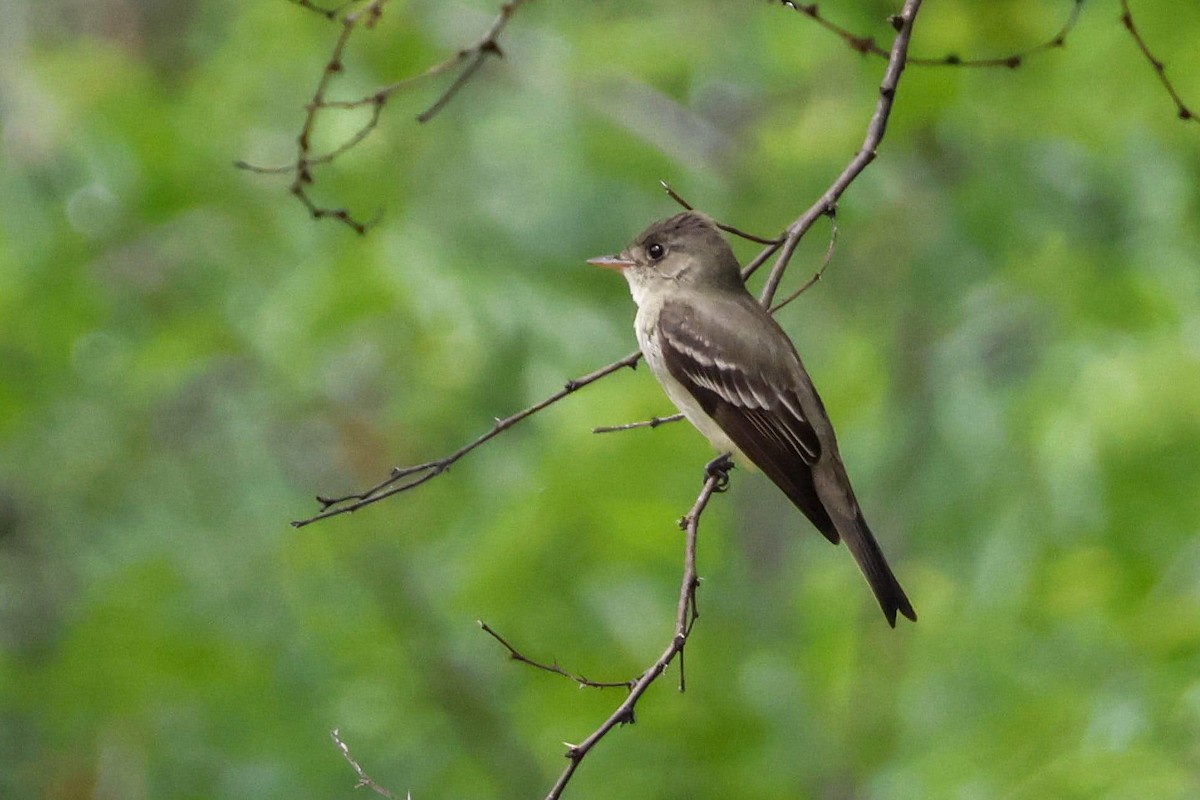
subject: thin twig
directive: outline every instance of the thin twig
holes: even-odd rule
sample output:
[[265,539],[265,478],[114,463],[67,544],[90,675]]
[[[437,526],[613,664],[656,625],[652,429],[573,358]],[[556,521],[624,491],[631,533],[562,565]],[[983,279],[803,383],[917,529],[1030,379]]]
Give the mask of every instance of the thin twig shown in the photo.
[[727,485],[729,475],[716,471],[707,474],[701,491],[689,512],[680,522],[686,535],[683,573],[677,607],[674,635],[662,654],[632,685],[628,696],[602,724],[579,744],[567,744],[567,765],[548,794],[546,800],[557,800],[588,753],[612,730],[619,725],[634,722],[634,710],[639,699],[678,656],[681,666],[681,679],[680,688],[682,692],[682,661],[684,648],[698,615],[695,596],[699,581],[696,566],[696,544],[700,518],[713,494]]
[[443,473],[460,459],[506,430],[582,388],[623,368],[634,368],[642,356],[640,352],[635,352],[592,372],[567,382],[561,389],[542,400],[508,417],[496,420],[491,429],[443,458],[406,467],[393,469],[388,478],[363,492],[332,498],[317,496],[322,509],[310,518],[293,521],[292,525],[298,528],[330,517],[352,512],[396,494],[416,488]]
[[[316,203],[309,194],[308,188],[314,181],[311,167],[315,164],[327,163],[364,139],[378,122],[382,103],[376,103],[369,123],[354,134],[346,145],[314,159],[311,155],[312,147],[312,136],[318,114],[324,108],[326,92],[333,77],[344,70],[343,55],[347,44],[359,21],[364,19],[369,28],[377,21],[387,0],[373,0],[359,11],[345,14],[342,19],[342,29],[306,109],[304,121],[297,139],[297,157],[291,169],[295,174],[290,191],[306,208],[314,219],[332,218],[340,221],[360,235],[365,234],[370,225],[357,219],[345,208],[327,208]],[[240,161],[241,166],[251,168]]]
[[487,56],[504,57],[497,39],[516,11],[530,0],[510,0],[501,6],[499,14],[491,27],[474,46],[459,52],[459,61],[467,60],[467,65],[456,79],[431,106],[417,117],[418,122],[425,123],[434,117],[458,92],[466,84],[482,65]]
[[1121,20],[1124,26],[1134,39],[1137,45],[1154,70],[1160,82],[1168,93],[1176,106],[1178,117],[1183,120],[1200,123],[1200,118],[1185,104],[1177,90],[1166,74],[1165,64],[1153,55],[1145,40],[1136,26],[1127,0],[1121,0],[1122,15]]
[[611,426],[599,426],[592,429],[593,433],[598,434],[615,432],[641,428],[649,428],[653,429],[662,425],[679,421],[683,419],[683,414],[679,413],[665,417],[653,417],[648,420]]
[[[339,730],[335,728],[331,732],[331,736],[336,746],[358,776],[358,781],[355,788],[368,788],[380,795],[391,800],[398,800],[397,796],[387,789],[381,786],[368,776],[362,767],[352,756],[348,747],[340,737]],[[410,792],[406,796],[408,800],[412,800]]]
[[835,249],[838,232],[835,213],[832,209],[827,215],[830,220],[831,227],[829,240],[825,254],[819,269],[802,285],[782,301],[770,309],[770,313],[775,314],[813,286],[822,278],[830,262]]
[[[777,244],[782,242],[783,237],[767,238],[745,232],[735,227],[718,222],[715,222],[718,228],[746,240],[765,245]],[[695,210],[693,205],[680,196],[666,181],[660,179],[660,184],[670,198],[687,210]]]
[[310,0],[289,0],[294,4],[306,9],[314,12],[332,21],[346,8],[361,0],[346,0],[334,7],[330,8],[326,8],[319,6]]
[[[366,221],[359,220],[347,209],[321,206],[311,197],[310,188],[315,182],[312,167],[330,163],[365,140],[379,125],[384,106],[393,95],[418,83],[445,73],[465,63],[465,67],[454,80],[417,119],[421,123],[429,121],[472,79],[488,56],[504,57],[498,39],[517,9],[530,0],[510,0],[502,5],[495,21],[477,42],[418,74],[394,82],[360,98],[349,100],[328,100],[326,95],[333,77],[344,71],[343,55],[350,38],[360,23],[371,29],[380,18],[385,0],[373,0],[361,9],[341,16],[342,28],[309,103],[297,142],[297,155],[294,162],[280,166],[255,165],[241,160],[235,162],[235,167],[260,174],[295,174],[289,190],[305,207],[314,219],[332,218],[340,221],[360,235],[365,234],[378,218]],[[370,105],[372,111],[366,122],[340,144],[321,154],[312,153],[312,137],[318,116],[327,109],[348,110]],[[349,0],[333,8],[323,8],[308,0],[291,0],[296,4],[332,19],[358,0]]]
[[[868,126],[863,145],[847,166],[820,198],[794,222],[788,227],[787,235],[760,296],[760,302],[765,306],[770,307],[791,258],[801,239],[819,217],[834,209],[843,192],[875,158],[877,149],[884,137],[900,77],[904,68],[915,17],[922,0],[906,0],[901,13],[892,19],[897,31],[880,89],[876,108]],[[747,268],[743,274],[754,271]]]
[[593,681],[579,674],[568,671],[556,663],[547,664],[530,659],[520,652],[495,630],[481,620],[476,620],[482,630],[496,640],[509,652],[510,658],[533,668],[562,676],[583,687],[597,688],[601,689],[622,687],[628,689],[633,686],[635,680],[615,681]]
[[[1072,8],[1064,24],[1057,33],[1048,39],[1023,51],[1000,57],[964,58],[952,53],[941,57],[912,57],[907,59],[907,63],[912,66],[933,67],[941,66],[990,68],[999,67],[1017,68],[1030,56],[1052,49],[1064,47],[1067,37],[1076,25],[1084,0],[1072,0]],[[884,49],[870,36],[859,36],[821,15],[818,5],[792,2],[792,0],[780,0],[781,4],[811,18],[820,26],[838,36],[852,49],[864,55],[872,55],[886,59],[890,57],[889,51]]]

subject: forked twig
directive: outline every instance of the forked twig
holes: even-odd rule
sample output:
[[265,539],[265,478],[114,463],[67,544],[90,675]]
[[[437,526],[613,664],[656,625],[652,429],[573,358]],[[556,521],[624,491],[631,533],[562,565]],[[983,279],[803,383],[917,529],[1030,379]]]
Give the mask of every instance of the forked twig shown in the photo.
[[[381,17],[385,0],[371,0],[370,4],[341,16],[342,28],[309,103],[297,142],[297,156],[293,162],[280,166],[261,166],[238,160],[235,167],[261,174],[295,174],[290,191],[305,207],[314,219],[335,218],[362,236],[379,218],[365,221],[358,219],[346,209],[322,206],[311,197],[310,188],[315,182],[312,168],[330,163],[362,142],[378,127],[384,106],[393,95],[417,83],[445,73],[461,65],[466,65],[455,79],[416,120],[423,124],[440,112],[475,75],[489,56],[504,57],[498,38],[517,10],[531,0],[513,0],[503,3],[494,22],[478,41],[420,73],[394,82],[360,98],[349,100],[327,100],[326,95],[333,77],[345,71],[343,57],[348,42],[360,23],[370,29]],[[312,137],[318,115],[329,109],[350,110],[370,105],[371,112],[366,122],[340,144],[323,153],[313,154]],[[333,21],[343,10],[361,0],[350,0],[332,8],[324,8],[309,0],[291,1]]]

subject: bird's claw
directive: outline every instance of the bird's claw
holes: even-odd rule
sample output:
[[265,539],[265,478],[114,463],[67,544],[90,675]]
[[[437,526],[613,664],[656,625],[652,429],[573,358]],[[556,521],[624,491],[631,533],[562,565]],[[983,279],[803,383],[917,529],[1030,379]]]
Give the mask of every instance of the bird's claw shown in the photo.
[[730,453],[725,453],[710,461],[705,467],[705,480],[715,479],[713,492],[723,492],[727,490],[730,482],[729,471],[734,468]]

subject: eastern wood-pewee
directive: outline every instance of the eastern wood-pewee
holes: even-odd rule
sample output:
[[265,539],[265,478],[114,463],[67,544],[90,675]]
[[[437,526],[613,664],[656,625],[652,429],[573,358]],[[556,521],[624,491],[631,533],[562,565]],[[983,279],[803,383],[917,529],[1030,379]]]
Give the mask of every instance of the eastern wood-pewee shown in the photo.
[[833,544],[843,538],[870,585],[889,623],[894,627],[897,611],[915,622],[915,612],[866,523],[838,451],[834,430],[822,403],[791,341],[773,318],[745,288],[736,257],[714,222],[704,214],[689,210],[653,224],[619,255],[592,259],[588,263],[617,270],[625,276],[638,309],[634,329],[643,355],[671,401],[718,450],[763,471]]

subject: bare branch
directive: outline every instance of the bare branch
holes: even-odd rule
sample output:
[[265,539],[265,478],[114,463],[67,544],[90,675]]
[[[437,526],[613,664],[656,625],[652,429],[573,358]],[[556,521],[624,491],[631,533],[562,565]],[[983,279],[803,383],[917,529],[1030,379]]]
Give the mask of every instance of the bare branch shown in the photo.
[[[331,737],[339,750],[358,776],[358,781],[355,788],[368,788],[378,794],[391,800],[399,800],[395,794],[381,786],[368,776],[362,767],[351,755],[348,747],[340,737],[338,729],[331,730]],[[407,794],[407,800],[412,800],[411,794]]]
[[464,456],[491,440],[504,431],[582,388],[626,367],[634,368],[642,356],[640,352],[634,352],[625,357],[578,378],[569,381],[558,391],[539,402],[503,419],[497,419],[490,430],[443,458],[393,470],[387,479],[362,492],[334,498],[320,497],[316,498],[322,507],[320,512],[308,518],[292,522],[293,526],[298,528],[330,517],[352,512],[396,494],[416,488],[443,473]]
[[664,417],[653,417],[648,420],[643,421],[612,426],[601,426],[593,428],[592,432],[597,434],[614,432],[642,428],[649,428],[653,429],[662,425],[679,421],[685,417],[680,413]]
[[1127,0],[1121,0],[1122,15],[1121,20],[1124,26],[1134,39],[1138,47],[1154,70],[1160,82],[1168,93],[1176,107],[1178,116],[1182,120],[1200,123],[1200,118],[1183,102],[1182,98],[1166,74],[1165,64],[1153,55],[1144,38],[1136,26]]
[[[904,68],[915,17],[922,0],[906,0],[901,13],[893,18],[898,29],[881,84],[876,109],[869,123],[863,145],[855,156],[827,190],[807,211],[788,227],[787,235],[760,296],[760,301],[765,306],[770,307],[788,264],[801,239],[819,217],[834,209],[843,192],[876,157],[876,151],[884,136],[894,100],[900,76]],[[754,271],[748,266],[742,273],[746,276]]]
[[[330,163],[362,142],[378,127],[384,106],[392,96],[420,82],[437,76],[465,64],[463,70],[429,107],[417,117],[418,122],[427,122],[445,107],[478,71],[488,56],[503,57],[498,38],[516,11],[530,0],[510,0],[502,5],[495,21],[477,42],[419,74],[396,81],[363,97],[351,100],[327,100],[326,95],[333,77],[344,71],[343,56],[348,42],[359,24],[371,29],[381,16],[386,0],[373,0],[360,9],[341,16],[342,29],[306,109],[304,121],[297,139],[297,155],[294,162],[280,166],[260,166],[239,160],[234,163],[237,168],[261,174],[295,174],[290,191],[305,207],[314,219],[334,218],[359,234],[365,234],[378,218],[362,222],[345,208],[333,208],[318,204],[310,195],[310,187],[316,182],[311,168]],[[370,105],[370,117],[357,131],[340,144],[323,154],[313,154],[311,140],[318,116],[327,109],[350,110]],[[345,9],[361,0],[350,0],[332,8],[323,8],[308,0],[291,0],[296,4],[332,20]]]
[[770,313],[774,314],[786,306],[817,283],[823,276],[830,262],[835,249],[838,232],[835,210],[831,209],[827,213],[831,225],[830,236],[825,254],[819,269],[803,284],[785,299],[770,309]]
[[579,674],[567,671],[556,663],[547,664],[530,659],[520,652],[497,632],[483,621],[477,621],[483,631],[500,643],[509,653],[512,659],[537,669],[562,676],[583,687],[597,688],[601,689],[623,687],[628,689],[633,686],[634,680],[619,681],[611,682],[591,680]]
[[[1064,24],[1057,33],[1048,39],[1030,48],[1007,56],[965,59],[953,53],[940,57],[912,57],[907,59],[908,65],[928,67],[946,66],[957,67],[982,67],[989,68],[1000,67],[1017,68],[1030,56],[1052,49],[1064,47],[1067,37],[1076,25],[1084,0],[1072,0],[1072,8]],[[884,49],[870,36],[859,36],[821,15],[818,5],[792,2],[792,0],[780,0],[781,4],[813,19],[818,25],[840,37],[850,48],[864,55],[872,55],[886,59],[891,57],[889,51]],[[897,17],[892,17],[893,26]]]
[[[635,679],[618,682],[597,682],[568,671],[556,664],[545,664],[526,657],[491,627],[479,620],[480,627],[506,649],[512,659],[537,669],[565,677],[581,686],[600,688],[626,688],[630,692],[604,722],[579,744],[567,744],[568,763],[547,796],[547,800],[557,800],[588,753],[618,725],[634,723],[636,703],[674,661],[678,660],[680,676],[679,690],[684,692],[683,653],[689,636],[699,616],[696,598],[699,581],[697,569],[697,545],[700,520],[713,495],[725,491],[729,484],[729,473],[733,463],[726,457],[722,457],[710,463],[705,469],[705,479],[700,492],[687,514],[679,520],[679,526],[685,533],[683,569],[672,638],[662,654]],[[398,800],[397,796],[374,781],[351,754],[335,728],[330,734],[335,744],[358,777],[356,788],[365,787],[390,800]]]
[[476,73],[488,56],[504,57],[497,39],[516,11],[530,0],[510,0],[502,5],[498,16],[491,27],[475,45],[459,52],[455,59],[456,63],[466,62],[466,66],[455,80],[432,105],[417,117],[418,122],[425,123],[434,117]]
[[698,497],[686,516],[679,521],[686,535],[683,573],[677,607],[674,635],[661,656],[633,682],[628,696],[601,725],[579,744],[568,744],[566,755],[568,764],[548,794],[546,800],[557,800],[588,753],[616,726],[635,722],[634,711],[639,699],[678,656],[680,664],[680,690],[683,691],[683,653],[689,635],[699,614],[696,607],[696,592],[699,582],[696,566],[697,535],[701,516],[714,493],[721,491],[728,483],[728,473],[719,469],[709,469]]
[[314,12],[332,21],[344,10],[356,2],[360,2],[362,0],[346,0],[334,7],[330,8],[325,8],[317,5],[311,0],[289,0],[294,4]]
[[[289,191],[303,204],[314,219],[332,218],[340,221],[362,236],[368,229],[371,223],[359,221],[347,209],[325,207],[315,203],[307,188],[315,182],[311,167],[330,162],[365,139],[378,123],[384,100],[375,101],[370,120],[344,143],[328,153],[317,156],[312,155],[312,136],[318,115],[326,106],[325,96],[333,77],[344,70],[343,56],[347,43],[361,20],[368,27],[372,27],[380,17],[385,0],[372,0],[369,4],[342,17],[342,28],[309,103],[297,141],[297,155],[294,163],[280,167],[259,167],[242,161],[234,162],[237,167],[259,173],[277,173],[290,172],[295,175]],[[313,9],[332,19],[336,11],[321,9],[307,2],[300,2],[304,7]]]
[[[746,240],[766,245],[777,244],[783,241],[783,236],[770,239],[751,234],[734,227],[714,221],[718,228]],[[695,210],[693,206],[683,198],[664,180],[660,180],[660,185],[673,200],[687,210]]]

